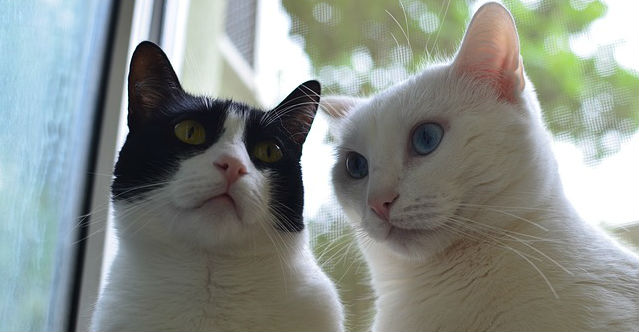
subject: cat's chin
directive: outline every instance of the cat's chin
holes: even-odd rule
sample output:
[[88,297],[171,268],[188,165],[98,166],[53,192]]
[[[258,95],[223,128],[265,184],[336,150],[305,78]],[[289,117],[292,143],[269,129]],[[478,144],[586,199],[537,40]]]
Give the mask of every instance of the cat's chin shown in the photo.
[[225,193],[226,194],[217,195],[209,198],[205,200],[194,208],[197,210],[201,210],[208,211],[210,210],[222,212],[226,215],[230,215],[234,214],[239,220],[239,211],[234,199],[230,195]]
[[453,241],[451,235],[443,225],[434,227],[427,229],[411,229],[403,228],[387,223],[379,224],[372,229],[365,227],[369,236],[378,242],[390,248],[394,253],[407,258],[421,260],[439,252]]
[[214,221],[218,223],[222,221],[234,223],[242,223],[242,212],[241,205],[230,193],[222,193],[187,202],[174,202],[174,206],[185,214],[194,216],[195,215],[199,216],[198,219],[202,219]]

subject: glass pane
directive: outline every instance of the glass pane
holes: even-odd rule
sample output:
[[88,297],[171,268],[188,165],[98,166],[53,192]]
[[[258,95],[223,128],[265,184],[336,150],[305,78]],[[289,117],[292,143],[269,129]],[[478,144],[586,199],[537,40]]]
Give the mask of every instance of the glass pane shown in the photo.
[[71,275],[77,243],[77,221],[84,194],[84,180],[87,176],[88,148],[93,136],[92,132],[110,9],[110,1],[88,0],[0,0],[0,117],[0,272],[0,331],[42,331],[65,330],[71,291]]

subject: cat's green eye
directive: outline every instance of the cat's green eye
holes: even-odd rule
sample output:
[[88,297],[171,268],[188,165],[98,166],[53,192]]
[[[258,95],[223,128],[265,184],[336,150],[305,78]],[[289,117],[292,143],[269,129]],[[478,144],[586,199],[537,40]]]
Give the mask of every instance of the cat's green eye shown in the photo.
[[253,156],[259,160],[267,163],[271,163],[279,161],[283,156],[282,150],[275,142],[271,141],[264,141],[256,144],[253,150]]
[[174,130],[175,136],[181,141],[188,144],[197,145],[204,143],[206,138],[206,133],[203,125],[196,121],[192,120],[184,120],[175,125]]

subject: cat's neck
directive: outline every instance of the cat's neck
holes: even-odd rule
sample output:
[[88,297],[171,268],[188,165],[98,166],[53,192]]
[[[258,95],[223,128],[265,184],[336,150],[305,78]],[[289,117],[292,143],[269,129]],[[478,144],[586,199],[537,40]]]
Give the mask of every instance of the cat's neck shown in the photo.
[[274,256],[280,260],[292,260],[301,250],[305,246],[306,230],[300,232],[275,234],[279,231],[273,231],[274,234],[257,233],[247,236],[247,243],[237,243],[208,246],[187,241],[183,238],[158,235],[140,234],[125,234],[119,237],[120,251],[131,257],[138,257],[142,260],[146,260],[152,257],[164,261],[180,261],[190,257],[198,257],[198,259],[204,259],[219,266],[224,266],[228,264],[230,268],[239,265],[238,262],[252,262],[261,260],[266,261]]
[[[289,266],[305,261],[297,257],[307,252],[306,247],[307,234],[305,229],[299,232],[281,232],[274,228],[248,227],[246,231],[242,232],[245,237],[230,243],[204,243],[192,239],[189,233],[180,233],[170,229],[165,225],[171,225],[161,218],[167,218],[161,210],[156,213],[146,213],[145,217],[120,214],[116,207],[116,215],[115,224],[118,237],[119,247],[116,259],[119,263],[127,265],[134,269],[149,270],[156,270],[160,273],[166,272],[177,277],[172,266],[198,265],[215,267],[217,269],[239,274],[251,274],[251,270],[263,268],[282,270],[278,266]],[[222,220],[211,220],[212,224]],[[188,273],[188,269],[183,272]]]
[[269,284],[273,286],[290,277],[294,268],[300,268],[305,262],[302,250],[289,250],[283,249],[292,244],[266,245],[247,248],[237,248],[226,250],[211,250],[180,244],[157,246],[142,245],[125,241],[120,246],[120,252],[117,258],[124,269],[136,271],[132,274],[139,276],[141,280],[148,280],[148,275],[153,275],[165,281],[157,286],[164,289],[170,281],[183,282],[190,279],[199,280],[204,276],[208,279],[207,284],[223,284],[228,288],[249,288],[253,285],[261,287]]
[[179,240],[165,241],[159,243],[144,237],[126,236],[119,239],[119,249],[112,266],[110,279],[113,285],[126,285],[120,287],[142,288],[147,289],[146,293],[132,291],[133,296],[139,293],[144,295],[150,291],[188,293],[198,290],[216,293],[215,301],[224,301],[224,295],[235,290],[244,292],[248,290],[256,296],[271,292],[275,289],[285,289],[287,284],[297,277],[296,271],[308,269],[315,262],[309,250],[305,250],[303,239],[304,232],[288,237],[285,244],[280,237],[277,244],[267,239],[257,239],[242,246],[235,246],[227,248],[204,248]]

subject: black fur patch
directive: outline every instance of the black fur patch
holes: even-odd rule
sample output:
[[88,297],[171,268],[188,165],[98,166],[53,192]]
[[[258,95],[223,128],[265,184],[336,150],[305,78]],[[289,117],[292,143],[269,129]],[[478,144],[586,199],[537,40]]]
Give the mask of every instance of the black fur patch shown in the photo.
[[256,143],[267,140],[273,140],[279,145],[283,153],[282,159],[274,163],[266,163],[259,160],[249,154],[254,165],[261,170],[270,170],[271,194],[270,208],[277,214],[286,218],[277,218],[280,222],[279,226],[282,230],[291,231],[301,231],[304,227],[302,216],[304,201],[304,194],[300,162],[301,152],[301,147],[294,143],[277,121],[269,126],[262,126],[261,121],[265,115],[251,112],[247,121],[244,139],[248,151],[252,151]]

